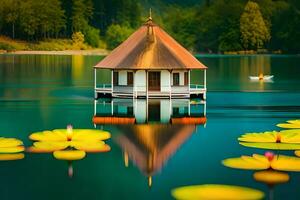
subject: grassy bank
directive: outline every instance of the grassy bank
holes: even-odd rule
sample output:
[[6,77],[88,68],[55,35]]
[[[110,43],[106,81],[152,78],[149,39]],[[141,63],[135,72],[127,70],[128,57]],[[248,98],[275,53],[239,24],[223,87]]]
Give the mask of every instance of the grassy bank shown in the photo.
[[77,52],[81,50],[85,50],[85,52],[95,52],[95,51],[99,52],[103,52],[104,55],[107,51],[104,49],[95,49],[85,43],[80,45],[76,44],[70,39],[49,39],[37,42],[28,42],[20,40],[14,40],[10,38],[4,36],[0,36],[0,53],[15,52],[17,52],[32,51],[36,53],[40,51],[60,51],[73,52]]

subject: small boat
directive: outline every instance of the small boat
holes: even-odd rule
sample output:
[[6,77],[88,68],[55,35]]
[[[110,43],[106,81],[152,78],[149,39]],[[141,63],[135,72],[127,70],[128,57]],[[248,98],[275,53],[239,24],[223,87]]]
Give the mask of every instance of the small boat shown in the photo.
[[262,76],[249,76],[249,79],[252,80],[258,81],[259,80],[268,80],[266,81],[273,79],[274,75],[266,75]]

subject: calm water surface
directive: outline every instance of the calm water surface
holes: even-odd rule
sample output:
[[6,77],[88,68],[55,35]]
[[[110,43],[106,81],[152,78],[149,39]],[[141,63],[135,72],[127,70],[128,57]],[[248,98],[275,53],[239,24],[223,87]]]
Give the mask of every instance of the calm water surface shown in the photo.
[[[8,200],[20,199],[43,200],[62,199],[150,199],[172,199],[170,192],[173,188],[185,185],[213,183],[240,185],[259,189],[268,192],[267,187],[253,180],[251,171],[236,170],[227,168],[221,165],[221,160],[230,157],[237,157],[243,154],[261,153],[265,151],[240,146],[237,141],[237,137],[246,132],[251,132],[271,130],[278,130],[275,125],[280,122],[290,119],[300,118],[300,56],[230,56],[202,55],[197,57],[209,67],[208,73],[207,120],[206,126],[198,125],[188,137],[181,144],[176,146],[172,155],[167,158],[159,169],[152,171],[152,188],[148,187],[147,173],[135,162],[129,159],[129,166],[125,168],[122,144],[118,142],[118,138],[125,136],[134,144],[141,145],[140,141],[130,133],[131,128],[126,130],[111,126],[102,127],[112,132],[112,138],[108,142],[112,149],[109,153],[97,154],[89,154],[85,159],[73,163],[74,169],[74,178],[69,178],[67,174],[67,162],[56,160],[50,154],[26,154],[25,159],[18,161],[0,162],[1,190],[1,199]],[[0,55],[0,119],[1,137],[16,137],[22,139],[27,146],[32,144],[27,137],[30,133],[47,129],[62,128],[71,123],[76,128],[94,128],[92,121],[94,111],[92,66],[103,58],[99,56],[62,56],[32,55]],[[275,190],[275,199],[300,199],[300,175],[296,173],[290,173],[291,179],[289,183],[278,186]],[[261,73],[274,75],[274,82],[250,82],[247,76]],[[103,70],[99,77],[99,82],[110,83],[110,72]],[[202,72],[192,71],[192,83],[201,83]],[[292,152],[280,152],[292,155]]]

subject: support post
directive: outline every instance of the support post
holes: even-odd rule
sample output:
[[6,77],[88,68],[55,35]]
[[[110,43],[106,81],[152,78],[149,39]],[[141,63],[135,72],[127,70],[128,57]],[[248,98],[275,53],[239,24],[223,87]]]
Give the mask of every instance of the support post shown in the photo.
[[168,77],[170,77],[169,82],[169,98],[171,102],[172,92],[172,87],[171,83],[172,75],[172,70],[169,71],[170,76]]
[[191,111],[191,107],[190,100],[188,100],[188,116],[190,116]]
[[206,68],[204,71],[204,89],[206,89]]
[[191,88],[190,79],[190,71],[192,70],[188,70],[188,86],[189,98],[190,96],[190,86]]
[[96,100],[98,98],[97,89],[96,91],[97,87],[97,70],[98,69],[94,68],[94,96]]
[[146,70],[146,98],[148,101],[148,70]]
[[206,100],[204,103],[204,116],[206,116]]
[[94,68],[94,88],[95,90],[97,86],[97,82],[96,84],[97,80],[96,68]]
[[113,96],[113,92],[114,82],[113,78],[114,80],[114,70],[111,70],[111,96]]
[[206,83],[206,68],[204,71],[204,88],[205,90],[203,94],[203,99],[206,100],[206,94],[207,90]]
[[111,101],[111,116],[113,116],[114,112],[114,104],[112,99]]
[[133,71],[133,89],[132,94],[134,100],[135,97],[135,71]]

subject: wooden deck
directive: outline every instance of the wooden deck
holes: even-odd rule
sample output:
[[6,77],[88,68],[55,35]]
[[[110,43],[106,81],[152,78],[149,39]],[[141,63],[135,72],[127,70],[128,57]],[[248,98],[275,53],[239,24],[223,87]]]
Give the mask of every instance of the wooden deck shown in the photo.
[[[189,98],[192,96],[200,96],[204,99],[206,99],[206,89],[201,85],[193,85],[189,88],[188,86],[172,86],[171,88],[171,92],[167,91],[148,91],[148,99],[149,98]],[[134,91],[134,88],[131,86],[114,86],[112,92],[112,89],[110,85],[101,85],[100,87],[96,87],[95,90],[95,96],[96,100],[99,96],[106,96],[124,98],[145,98],[147,97],[147,93],[144,91]]]

